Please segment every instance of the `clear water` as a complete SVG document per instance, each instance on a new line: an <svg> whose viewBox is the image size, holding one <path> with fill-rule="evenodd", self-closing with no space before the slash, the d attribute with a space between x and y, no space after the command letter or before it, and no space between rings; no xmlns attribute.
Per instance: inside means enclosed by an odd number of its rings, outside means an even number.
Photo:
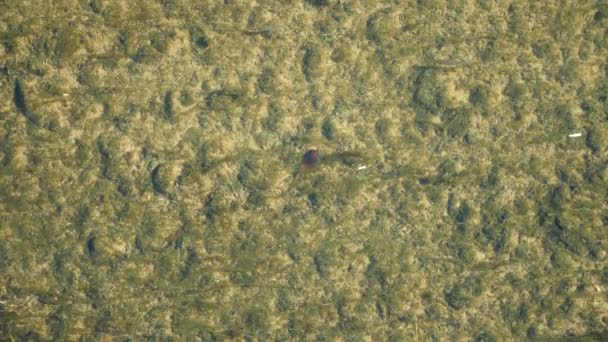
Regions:
<svg viewBox="0 0 608 342"><path fill-rule="evenodd" d="M0 20L0 335L3 340L141 339L148 337L178 340L512 340L578 337L596 340L607 338L608 310L608 211L607 104L608 10L604 1L563 2L423 1L174 1L99 1L38 5L21 2L4 3ZM305 151L319 149L321 162L294 177Z"/></svg>

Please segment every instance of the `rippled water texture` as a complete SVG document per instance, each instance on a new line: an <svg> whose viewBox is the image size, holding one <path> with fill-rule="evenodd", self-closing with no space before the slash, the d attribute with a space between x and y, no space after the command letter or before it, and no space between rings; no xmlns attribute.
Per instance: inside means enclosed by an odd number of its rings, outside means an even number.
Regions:
<svg viewBox="0 0 608 342"><path fill-rule="evenodd" d="M583 337L594 340L608 339L608 7L605 1L367 1L359 0L237 1L76 1L49 2L3 1L0 17L0 340L140 340L147 337L180 340L296 340L392 341L464 340L495 341ZM308 150L318 150L320 158L295 177Z"/></svg>

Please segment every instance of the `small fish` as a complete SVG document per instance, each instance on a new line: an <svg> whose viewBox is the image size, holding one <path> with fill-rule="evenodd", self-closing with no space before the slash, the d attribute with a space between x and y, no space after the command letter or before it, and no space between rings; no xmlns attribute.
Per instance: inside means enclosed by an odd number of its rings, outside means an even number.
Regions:
<svg viewBox="0 0 608 342"><path fill-rule="evenodd" d="M314 150L312 149L310 150L309 150L303 155L301 164L298 170L295 171L293 176L295 179L300 172L307 171L311 169L316 165L317 165L320 159L320 155L318 149Z"/></svg>
<svg viewBox="0 0 608 342"><path fill-rule="evenodd" d="M257 35L261 36L265 38L272 38L273 35L276 34L277 29L272 26L266 26L260 29L242 29L240 33L251 36L257 36Z"/></svg>

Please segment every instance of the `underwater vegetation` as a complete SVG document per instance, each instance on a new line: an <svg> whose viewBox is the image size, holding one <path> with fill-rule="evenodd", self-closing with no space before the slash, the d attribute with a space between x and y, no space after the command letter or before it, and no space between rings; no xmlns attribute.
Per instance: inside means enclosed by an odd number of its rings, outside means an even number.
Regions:
<svg viewBox="0 0 608 342"><path fill-rule="evenodd" d="M608 118L607 9L602 1L577 2L409 1L402 2L311 0L298 2L198 1L93 1L79 3L33 4L26 2L6 2L0 19L0 340L150 339L213 340L606 340L608 328Z"/></svg>

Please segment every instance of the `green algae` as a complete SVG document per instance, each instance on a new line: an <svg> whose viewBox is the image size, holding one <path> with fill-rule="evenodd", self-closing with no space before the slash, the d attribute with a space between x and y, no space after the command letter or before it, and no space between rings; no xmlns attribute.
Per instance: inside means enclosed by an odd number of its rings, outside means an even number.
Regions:
<svg viewBox="0 0 608 342"><path fill-rule="evenodd" d="M277 2L254 6L246 2L205 2L165 1L158 4L94 1L84 6L5 4L0 30L0 224L0 337L9 340L133 339L270 340L442 340L601 339L606 336L608 317L604 294L608 281L606 242L606 81L605 6L600 2L566 5L551 1L536 4L478 1L475 5L437 1L383 4L373 1L305 1L301 7ZM322 161L294 178L304 151L318 147Z"/></svg>

